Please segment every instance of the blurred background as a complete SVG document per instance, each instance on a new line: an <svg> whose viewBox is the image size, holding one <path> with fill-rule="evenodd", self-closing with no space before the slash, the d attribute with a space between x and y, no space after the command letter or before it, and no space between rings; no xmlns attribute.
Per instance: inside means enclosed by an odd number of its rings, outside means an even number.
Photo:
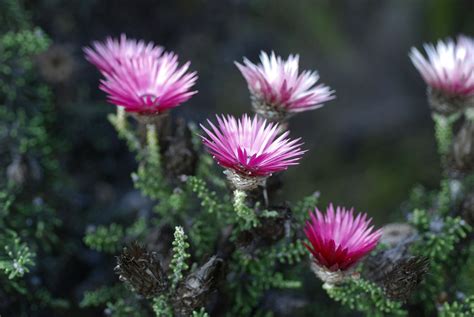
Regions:
<svg viewBox="0 0 474 317"><path fill-rule="evenodd" d="M284 194L275 200L295 200L317 190L321 192L322 206L331 201L368 212L378 224L401 219L401 214L397 212L415 184L420 183L431 189L439 185L440 165L433 133L433 126L425 96L425 85L408 58L409 48L460 34L474 35L474 2L470 0L413 0L409 1L351 0L341 1L317 0L177 0L171 1L27 0L25 4L34 22L52 37L54 44L49 51L41 56L38 64L43 77L53 86L59 119L54 132L63 140L62 167L72 176L68 199L68 209L62 211L66 230L76 233L77 239L82 239L88 223L101 223L133 209L147 208L149 204L134 188L129 174L136 168L134 160L105 117L116 108L106 103L104 94L98 90L100 74L84 60L82 48L94 41L125 33L130 37L154 42L178 53L182 64L189 59L199 75L197 86L199 93L173 113L195 122L201 122L217 113L242 114L251 110L247 85L234 63L245 56L256 63L260 51L274 51L285 58L290 54L300 54L300 69L318 70L322 82L336 90L337 98L320 109L295 116L289 124L293 137L302 137L308 150L300 165L284 173ZM109 266L98 266L93 263L98 256L90 251L78 252L71 250L70 261L75 263L78 274L68 283L80 285L70 291L79 298L91 279L114 275ZM83 267L96 267L92 273Z"/></svg>

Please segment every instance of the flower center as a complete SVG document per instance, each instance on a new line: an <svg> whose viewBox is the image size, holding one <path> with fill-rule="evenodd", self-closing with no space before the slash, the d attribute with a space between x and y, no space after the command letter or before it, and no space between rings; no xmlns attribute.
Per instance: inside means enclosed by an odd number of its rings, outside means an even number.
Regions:
<svg viewBox="0 0 474 317"><path fill-rule="evenodd" d="M155 95L150 93L145 93L147 94L142 94L140 97L144 104L148 106L159 106L158 96Z"/></svg>

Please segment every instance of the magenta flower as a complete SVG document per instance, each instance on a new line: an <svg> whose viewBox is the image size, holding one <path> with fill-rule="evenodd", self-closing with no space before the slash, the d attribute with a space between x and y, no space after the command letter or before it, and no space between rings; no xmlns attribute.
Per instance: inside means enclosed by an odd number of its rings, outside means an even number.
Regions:
<svg viewBox="0 0 474 317"><path fill-rule="evenodd" d="M280 134L280 126L275 123L268 123L263 119L256 116L252 119L246 113L239 120L231 116L217 116L218 127L208 120L211 130L201 125L207 136L202 136L203 143L219 164L227 169L226 173L230 181L239 189L245 190L254 188L273 173L284 170L291 165L296 165L305 151L301 150L300 139L291 140L287 138L289 131Z"/></svg>
<svg viewBox="0 0 474 317"><path fill-rule="evenodd" d="M329 87L322 84L315 86L319 78L318 72L304 71L300 74L298 73L299 55L290 55L287 61L282 60L282 58L276 56L273 51L270 57L265 52L261 52L260 57L261 64L255 65L244 57L244 65L235 63L243 75L247 82L251 94L253 107L256 112L273 121L280 121L295 113L322 107L323 103L335 98L332 91Z"/></svg>
<svg viewBox="0 0 474 317"><path fill-rule="evenodd" d="M153 42L146 43L142 40L128 39L125 34L122 34L119 40L108 37L103 43L96 41L92 43L92 48L86 46L84 49L85 56L88 61L97 67L102 74L110 74L118 67L124 63L124 61L140 57L146 57L159 58L163 52L163 48L154 44Z"/></svg>
<svg viewBox="0 0 474 317"><path fill-rule="evenodd" d="M372 219L368 219L366 214L359 214L354 218L353 209L347 210L343 207L337 207L335 212L333 205L330 203L325 216L316 208L314 213L310 213L310 220L306 222L304 231L311 245L304 244L313 256L317 274L325 281L340 281L348 270L352 267L364 256L375 248L381 236L381 230L373 231L373 226L369 226Z"/></svg>
<svg viewBox="0 0 474 317"><path fill-rule="evenodd" d="M111 73L104 73L105 79L101 81L100 89L107 93L109 102L118 106L123 106L127 112L139 113L143 115L156 114L178 106L189 99L196 91L190 91L190 88L195 84L197 77L196 72L187 73L190 63L188 62L182 66L178 67L177 55L170 53L165 53L159 58L155 58L151 56L141 57L122 61L122 64Z"/></svg>
<svg viewBox="0 0 474 317"><path fill-rule="evenodd" d="M447 95L457 97L468 97L474 95L474 39L466 36L459 36L457 42L450 39L444 42L439 40L436 47L432 44L425 44L424 48L429 59L427 59L415 48L411 48L410 57L415 67L417 68L427 85L433 89Z"/></svg>

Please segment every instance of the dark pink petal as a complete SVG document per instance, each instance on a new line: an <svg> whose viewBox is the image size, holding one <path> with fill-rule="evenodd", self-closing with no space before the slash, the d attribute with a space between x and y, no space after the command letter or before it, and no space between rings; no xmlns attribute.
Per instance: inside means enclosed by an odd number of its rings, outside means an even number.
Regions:
<svg viewBox="0 0 474 317"><path fill-rule="evenodd" d="M298 70L299 57L291 55L286 61L273 53L269 56L266 52L261 52L260 57L260 64L254 64L244 57L244 64L235 63L247 82L250 92L255 98L260 99L269 106L273 106L279 111L284 110L288 112L299 112L319 108L324 103L335 98L334 93L330 88L322 84L316 85L319 77L316 72L303 71L299 75Z"/></svg>
<svg viewBox="0 0 474 317"><path fill-rule="evenodd" d="M424 47L427 57L423 56L416 48L411 48L410 57L415 67L417 68L425 82L434 89L443 92L447 95L461 97L470 97L474 95L474 39L466 36L460 36L457 41L450 39L443 41L438 41L437 45L429 44L425 44Z"/></svg>
<svg viewBox="0 0 474 317"><path fill-rule="evenodd" d="M299 139L295 140L291 140L286 137L288 133L279 134L280 129L277 124L268 123L264 120L256 116L252 119L245 114L242 118L238 119L231 116L217 116L217 126L208 120L211 130L201 125L204 131L208 135L202 137L203 143L219 164L246 176L266 177L273 173L285 170L288 166L297 164L304 152L300 148Z"/></svg>
<svg viewBox="0 0 474 317"><path fill-rule="evenodd" d="M346 270L350 268L375 248L381 235L381 230L373 232L373 227L368 227L372 219L368 219L366 214L358 214L354 217L353 209L347 210L343 207L335 207L330 203L324 216L317 208L314 212L310 212L310 220L307 221L304 230L305 234L310 244L304 244L314 257L317 263L325 267L329 270Z"/></svg>
<svg viewBox="0 0 474 317"><path fill-rule="evenodd" d="M99 88L108 94L107 99L110 103L124 107L127 112L135 112L143 114L152 114L164 112L181 104L191 98L196 92L190 90L197 80L196 72L187 73L189 62L180 67L178 63L177 55L173 53L163 53L163 48L150 43L128 39L123 34L119 41L111 38L106 39L105 43L94 42L91 48L84 48L86 59L97 67L105 77L101 82Z"/></svg>

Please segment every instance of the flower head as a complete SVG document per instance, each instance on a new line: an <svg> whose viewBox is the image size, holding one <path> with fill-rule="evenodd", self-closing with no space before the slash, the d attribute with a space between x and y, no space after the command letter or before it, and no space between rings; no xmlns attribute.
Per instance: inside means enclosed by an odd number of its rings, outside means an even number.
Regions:
<svg viewBox="0 0 474 317"><path fill-rule="evenodd" d="M157 254L156 252L148 252L145 247L140 246L137 242L133 242L130 246L124 248L122 252L117 258L117 264L114 270L119 276L119 279L130 286L134 291L143 296L148 298L156 296L164 291L168 286L168 280L163 270Z"/></svg>
<svg viewBox="0 0 474 317"><path fill-rule="evenodd" d="M418 70L426 83L431 88L446 95L456 97L466 97L474 95L474 39L466 36L459 36L457 42L450 39L444 42L440 40L436 45L430 44L423 45L428 58L427 60L416 48L411 48L410 57L414 65Z"/></svg>
<svg viewBox="0 0 474 317"><path fill-rule="evenodd" d="M353 209L347 210L343 207L334 208L332 204L330 204L324 216L316 207L315 213L310 213L310 220L307 221L304 230L310 244L304 244L314 257L314 262L319 271L320 275L326 275L339 272L343 274L356 264L365 255L375 248L381 236L381 230L373 231L373 226L369 226L371 221L365 213L354 216Z"/></svg>
<svg viewBox="0 0 474 317"><path fill-rule="evenodd" d="M115 71L115 69L121 65L126 61L140 57L146 57L159 58L163 52L163 48L154 44L153 42L145 43L143 40L127 39L126 35L122 34L119 40L108 37L103 43L96 41L92 43L92 47L85 47L84 50L85 56L88 61L97 67L102 74L109 74Z"/></svg>
<svg viewBox="0 0 474 317"><path fill-rule="evenodd" d="M203 143L219 164L227 169L229 179L237 186L241 181L241 189L249 189L258 184L258 180L262 180L268 177L273 173L285 170L288 166L297 164L304 152L300 147L299 139L292 140L287 137L289 132L280 133L279 125L275 123L268 123L263 119L256 116L252 119L245 114L239 119L229 116L217 116L218 127L208 120L211 129L201 126L208 136L202 136ZM253 184L246 184L245 180L246 180Z"/></svg>
<svg viewBox="0 0 474 317"><path fill-rule="evenodd" d="M148 56L125 60L111 73L104 73L105 79L101 81L100 89L108 94L108 101L113 104L124 107L127 112L132 112L142 114L157 114L167 110L178 106L197 92L189 89L194 85L197 78L196 72L188 73L189 62L178 68L177 55L170 53L166 53L159 58Z"/></svg>
<svg viewBox="0 0 474 317"><path fill-rule="evenodd" d="M285 118L290 114L318 108L324 103L335 98L332 91L329 87L322 84L315 86L319 78L318 72L304 71L300 75L298 71L299 55L292 55L285 61L273 52L270 56L266 52L261 52L260 57L261 64L256 65L245 58L243 64L235 63L246 80L252 96L252 101L253 107L256 112L273 121L279 121Z"/></svg>

